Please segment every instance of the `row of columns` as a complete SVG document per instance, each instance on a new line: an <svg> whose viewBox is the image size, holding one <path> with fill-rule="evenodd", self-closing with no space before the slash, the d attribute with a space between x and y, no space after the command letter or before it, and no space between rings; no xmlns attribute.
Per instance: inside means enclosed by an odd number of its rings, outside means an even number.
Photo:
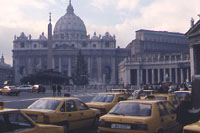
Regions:
<svg viewBox="0 0 200 133"><path fill-rule="evenodd" d="M155 83L166 82L168 78L168 80L169 82L182 83L186 81L191 81L190 72L190 68L188 67L189 68L170 68L164 69L166 68L160 69L134 69L137 70L137 73L134 74L137 74L137 79L131 79L136 76L132 76L131 74L131 70L126 69L126 78L125 80L127 81L126 84L132 84L131 82L137 83L137 86L141 86L139 85L145 83L150 83L154 84ZM155 77L158 80L156 81L155 82ZM155 70L156 72L157 70L157 76L156 74ZM174 72L172 72L173 70L174 69ZM142 73L145 72L145 74ZM136 82L134 81L137 80ZM161 72L162 70L162 74ZM173 77L174 76L176 77Z"/></svg>

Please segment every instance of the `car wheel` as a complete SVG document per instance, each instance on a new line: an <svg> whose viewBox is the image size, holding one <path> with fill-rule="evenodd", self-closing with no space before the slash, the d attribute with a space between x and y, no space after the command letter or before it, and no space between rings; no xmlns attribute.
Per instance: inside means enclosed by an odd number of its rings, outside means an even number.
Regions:
<svg viewBox="0 0 200 133"><path fill-rule="evenodd" d="M64 128L64 133L69 133L69 129L67 124L63 126Z"/></svg>
<svg viewBox="0 0 200 133"><path fill-rule="evenodd" d="M98 126L99 120L99 116L96 116L93 122L93 123L92 127L97 128Z"/></svg>

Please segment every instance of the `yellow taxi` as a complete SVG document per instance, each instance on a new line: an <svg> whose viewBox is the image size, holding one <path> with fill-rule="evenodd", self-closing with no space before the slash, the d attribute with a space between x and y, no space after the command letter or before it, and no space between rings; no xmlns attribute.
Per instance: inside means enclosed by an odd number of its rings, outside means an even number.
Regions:
<svg viewBox="0 0 200 133"><path fill-rule="evenodd" d="M168 101L176 108L179 106L180 102L178 98L177 99L176 95L172 94L168 93L170 94L167 93L163 93L165 94L153 94L153 99L158 100L167 100ZM148 95L147 97L144 99L148 99Z"/></svg>
<svg viewBox="0 0 200 133"><path fill-rule="evenodd" d="M105 115L99 118L99 124L98 128L100 133L108 133L106 132L115 133L164 133L162 132L171 133L177 133L180 129L180 125L176 122L176 118L175 109L171 104L171 103L167 101L153 100L127 100L129 101L124 101L120 102L114 107Z"/></svg>
<svg viewBox="0 0 200 133"><path fill-rule="evenodd" d="M23 109L24 114L25 113L31 118L38 123L53 124L61 126L65 127L64 128L65 132L67 132L70 130L84 127L88 126L92 126L97 127L99 118L100 112L99 110L89 108L85 103L78 98L70 97L47 97L45 98L41 98L30 105L27 109Z"/></svg>
<svg viewBox="0 0 200 133"><path fill-rule="evenodd" d="M18 95L20 93L19 89L18 89L14 86L4 86L4 87L0 89L2 90L0 90L2 95L5 94L10 95L15 94L13 95Z"/></svg>
<svg viewBox="0 0 200 133"><path fill-rule="evenodd" d="M183 101L185 96L188 94L191 95L191 91L176 91L174 92L177 97L180 101Z"/></svg>
<svg viewBox="0 0 200 133"><path fill-rule="evenodd" d="M64 132L64 128L60 126L50 125L41 124L37 124L30 118L25 114L19 110L15 109L3 109L2 106L3 105L1 102L0 117L0 132L3 133L9 133L13 132L18 133L62 133Z"/></svg>
<svg viewBox="0 0 200 133"><path fill-rule="evenodd" d="M91 108L92 108L100 110L101 114L101 115L105 114L120 101L125 100L127 99L126 95L124 93L116 92L107 92L105 93L100 93L93 98L89 103L85 103Z"/></svg>
<svg viewBox="0 0 200 133"><path fill-rule="evenodd" d="M183 133L200 133L200 121L196 122L195 123L184 126L183 131Z"/></svg>
<svg viewBox="0 0 200 133"><path fill-rule="evenodd" d="M123 93L127 95L127 98L131 96L132 90L130 89L111 89L111 92L119 92Z"/></svg>

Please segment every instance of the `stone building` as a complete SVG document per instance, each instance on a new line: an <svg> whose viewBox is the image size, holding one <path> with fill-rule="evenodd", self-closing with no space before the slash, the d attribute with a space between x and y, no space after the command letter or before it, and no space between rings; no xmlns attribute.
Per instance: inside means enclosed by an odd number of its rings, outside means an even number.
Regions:
<svg viewBox="0 0 200 133"><path fill-rule="evenodd" d="M51 69L51 68L62 73L64 75L71 77L75 72L76 64L76 60L79 49L80 50L87 64L88 74L89 79L90 83L110 84L114 84L118 83L118 74L117 67L120 61L131 54L130 49L126 48L116 48L116 43L115 36L110 34L109 32L106 32L105 35L98 35L94 31L94 35L90 37L87 33L86 27L82 19L74 13L73 7L70 0L69 6L68 4L66 15L65 13L56 23L52 34L51 15L50 18L50 22L48 28L48 38L42 33L39 37L39 39L32 39L31 35L26 36L23 31L19 37L15 36L13 43L13 64L15 76L15 82L19 83L21 78L28 75L33 73L39 70Z"/></svg>
<svg viewBox="0 0 200 133"><path fill-rule="evenodd" d="M10 80L12 80L12 73L13 75L11 66L5 63L4 57L2 54L2 57L0 59L0 85L2 85L5 81Z"/></svg>
<svg viewBox="0 0 200 133"><path fill-rule="evenodd" d="M167 82L180 83L187 82L191 81L190 65L189 46L189 42L185 36L184 38L184 34L170 32L162 31L138 30L140 31L136 31L136 39L134 40L127 46L131 48L131 56L124 59L119 65L118 72L119 70L119 83L126 85L131 85L139 87L141 84Z"/></svg>
<svg viewBox="0 0 200 133"><path fill-rule="evenodd" d="M199 104L200 96L200 20L195 23L193 18L191 21L191 27L187 32L185 35L189 39L190 43L190 55L191 67L192 85L192 98L194 106L198 108L200 107L200 102Z"/></svg>

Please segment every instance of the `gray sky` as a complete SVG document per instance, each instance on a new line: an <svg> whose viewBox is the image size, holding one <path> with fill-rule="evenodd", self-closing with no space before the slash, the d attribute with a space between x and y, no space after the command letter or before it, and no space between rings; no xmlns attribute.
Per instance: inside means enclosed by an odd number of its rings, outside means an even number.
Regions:
<svg viewBox="0 0 200 133"><path fill-rule="evenodd" d="M196 15L200 13L199 0L72 0L72 4L75 10L75 14L81 18L84 22L86 26L88 34L94 35L92 34L95 32L102 35L107 31L111 34L116 36L117 46L124 47L135 38L135 31L141 29L145 29L163 31L177 32L184 33L190 28L190 21L192 16L195 20L195 22L200 18ZM69 2L68 0L0 0L0 45L0 54L4 54L5 60L7 64L12 64L12 42L15 35L19 36L22 31L27 35L31 34L34 39L39 37L39 35L43 32L47 33L48 16L49 12L52 12L52 22L54 27L56 22L59 18L65 14L67 6Z"/></svg>

